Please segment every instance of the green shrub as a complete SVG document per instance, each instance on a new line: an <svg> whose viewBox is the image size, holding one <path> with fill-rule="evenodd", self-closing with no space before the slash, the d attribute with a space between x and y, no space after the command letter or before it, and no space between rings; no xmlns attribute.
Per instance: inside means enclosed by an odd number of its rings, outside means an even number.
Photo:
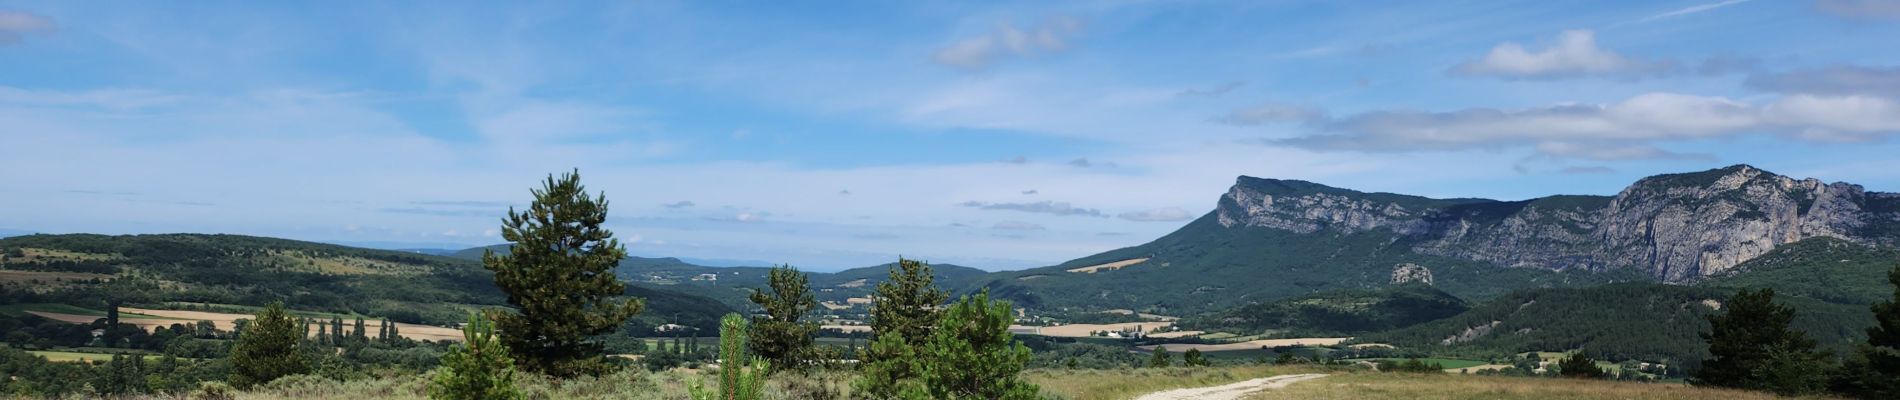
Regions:
<svg viewBox="0 0 1900 400"><path fill-rule="evenodd" d="M306 372L308 367L298 349L304 338L302 326L290 316L281 302L272 302L255 316L255 320L242 330L237 342L231 350L232 384L239 388L248 388L255 385L265 383L283 376Z"/></svg>
<svg viewBox="0 0 1900 400"><path fill-rule="evenodd" d="M495 334L491 321L480 315L471 315L468 323L463 329L465 343L452 349L442 359L442 366L437 370L428 394L432 399L451 400L515 399L521 396L514 383L514 361Z"/></svg>
<svg viewBox="0 0 1900 400"><path fill-rule="evenodd" d="M719 370L719 387L717 392L710 391L700 382L695 382L690 389L692 398L696 400L758 400L763 398L763 387L769 368L762 364L763 360L748 356L745 352L747 323L744 317L735 313L726 315L721 321L721 341L720 345L721 363Z"/></svg>

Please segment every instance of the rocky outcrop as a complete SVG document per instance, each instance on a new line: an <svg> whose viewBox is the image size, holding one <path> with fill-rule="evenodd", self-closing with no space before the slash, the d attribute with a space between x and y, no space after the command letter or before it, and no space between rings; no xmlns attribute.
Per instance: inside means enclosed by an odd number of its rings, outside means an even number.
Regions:
<svg viewBox="0 0 1900 400"><path fill-rule="evenodd" d="M1665 282L1687 282L1725 271L1783 244L1823 235L1864 244L1894 244L1900 240L1900 195L1866 191L1858 185L1789 178L1742 164L1703 172L1654 176L1639 181L1614 196L1556 196L1513 202L1478 199L1438 199L1383 193L1364 193L1306 182L1243 177L1223 198L1215 216L1222 226L1278 229L1302 233L1386 231L1396 235L1394 242L1418 253L1479 261L1510 267L1605 270L1633 267Z"/></svg>
<svg viewBox="0 0 1900 400"><path fill-rule="evenodd" d="M1420 265L1409 263L1404 263L1395 267L1391 275L1390 283L1394 285L1412 283L1422 283L1426 285L1433 285L1432 272L1427 268Z"/></svg>

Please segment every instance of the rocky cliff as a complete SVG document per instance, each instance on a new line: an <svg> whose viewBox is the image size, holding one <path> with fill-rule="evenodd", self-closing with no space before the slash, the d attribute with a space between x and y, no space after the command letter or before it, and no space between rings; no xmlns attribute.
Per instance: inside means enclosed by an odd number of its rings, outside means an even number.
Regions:
<svg viewBox="0 0 1900 400"><path fill-rule="evenodd" d="M1389 231L1394 235L1393 246L1404 246L1417 253L1478 261L1509 267L1604 270L1635 268L1665 282L1686 282L1719 273L1782 245L1813 237L1833 237L1864 244L1893 245L1900 241L1900 194L1868 192L1858 185L1785 177L1743 164L1704 172L1653 176L1639 181L1614 196L1554 196L1522 201L1471 199L1437 199L1385 193L1365 193L1300 181L1241 177L1214 212L1220 225L1268 228L1300 233Z"/></svg>

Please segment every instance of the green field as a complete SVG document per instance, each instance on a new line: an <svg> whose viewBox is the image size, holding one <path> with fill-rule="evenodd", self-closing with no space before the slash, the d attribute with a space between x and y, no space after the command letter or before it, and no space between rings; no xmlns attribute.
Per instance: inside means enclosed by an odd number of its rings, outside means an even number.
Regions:
<svg viewBox="0 0 1900 400"><path fill-rule="evenodd" d="M66 351L28 351L32 354L44 357L53 362L105 362L112 360L113 354L105 353L80 352ZM163 357L154 355L145 355L147 362L155 362Z"/></svg>

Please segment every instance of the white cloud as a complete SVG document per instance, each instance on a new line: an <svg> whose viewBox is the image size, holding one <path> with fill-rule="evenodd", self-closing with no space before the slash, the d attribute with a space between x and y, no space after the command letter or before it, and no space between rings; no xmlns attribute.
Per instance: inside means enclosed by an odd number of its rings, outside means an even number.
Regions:
<svg viewBox="0 0 1900 400"><path fill-rule="evenodd" d="M957 205L985 210L1004 210L1057 215L1064 216L1089 216L1102 217L1107 215L1096 209L1076 207L1067 202L1044 201L1029 203L990 203L974 201L968 201Z"/></svg>
<svg viewBox="0 0 1900 400"><path fill-rule="evenodd" d="M1866 96L1791 95L1760 105L1726 98L1652 92L1609 105L1572 104L1519 110L1471 109L1449 112L1375 111L1326 122L1317 128L1325 133L1269 141L1279 144L1326 150L1393 152L1489 149L1529 146L1545 156L1604 160L1708 158L1704 155L1674 153L1649 144L1662 141L1710 138L1774 132L1791 138L1824 141L1863 140L1900 133L1900 105L1889 99Z"/></svg>
<svg viewBox="0 0 1900 400"><path fill-rule="evenodd" d="M1636 77L1667 72L1674 67L1672 62L1651 62L1629 58L1598 47L1594 32L1590 30L1569 30L1559 34L1555 43L1543 49L1531 50L1516 42L1508 42L1495 46L1482 58L1457 65L1450 70L1452 74L1470 76L1486 76L1510 79L1550 79L1592 76Z"/></svg>
<svg viewBox="0 0 1900 400"><path fill-rule="evenodd" d="M1008 55L1026 57L1065 50L1068 46L1068 40L1080 34L1083 24L1076 18L1063 16L1054 18L1027 31L1020 30L1008 23L999 24L995 29L977 36L958 40L937 51L932 58L936 63L967 70L984 69L998 58Z"/></svg>
<svg viewBox="0 0 1900 400"><path fill-rule="evenodd" d="M1184 221L1192 219L1193 215L1184 209L1171 207L1132 212L1120 214L1116 217L1126 220L1144 222L1173 222Z"/></svg>

